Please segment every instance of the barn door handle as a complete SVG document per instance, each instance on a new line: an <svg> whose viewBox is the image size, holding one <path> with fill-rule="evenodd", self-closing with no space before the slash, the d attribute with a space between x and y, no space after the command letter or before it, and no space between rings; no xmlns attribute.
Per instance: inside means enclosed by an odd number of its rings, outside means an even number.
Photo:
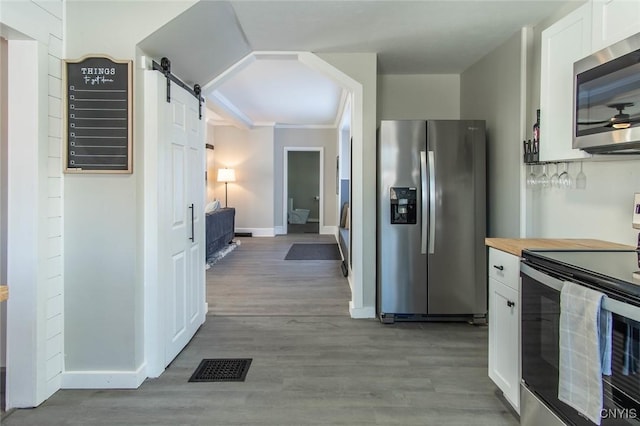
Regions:
<svg viewBox="0 0 640 426"><path fill-rule="evenodd" d="M189 208L191 211L191 236L189 239L193 242L195 241L194 236L194 204L192 203L189 207Z"/></svg>

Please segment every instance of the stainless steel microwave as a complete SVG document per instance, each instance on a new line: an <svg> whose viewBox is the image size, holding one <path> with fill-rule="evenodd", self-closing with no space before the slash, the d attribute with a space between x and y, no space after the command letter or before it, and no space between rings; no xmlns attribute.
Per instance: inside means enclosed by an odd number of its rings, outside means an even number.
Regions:
<svg viewBox="0 0 640 426"><path fill-rule="evenodd" d="M601 50L579 61L574 64L573 147L592 153L640 154L640 32L607 48Z"/></svg>

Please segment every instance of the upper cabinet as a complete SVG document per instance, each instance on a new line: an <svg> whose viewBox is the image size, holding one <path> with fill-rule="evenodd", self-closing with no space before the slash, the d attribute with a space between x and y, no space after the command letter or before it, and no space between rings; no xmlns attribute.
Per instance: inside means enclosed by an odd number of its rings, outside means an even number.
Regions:
<svg viewBox="0 0 640 426"><path fill-rule="evenodd" d="M640 1L636 0L593 0L592 5L592 50L593 52L603 49L632 35L640 32Z"/></svg>
<svg viewBox="0 0 640 426"><path fill-rule="evenodd" d="M640 0L592 0L578 8L543 31L541 35L541 81L540 104L541 113L540 126L540 161L556 161L580 159L590 157L588 153L572 148L573 130L573 65L576 61L640 32Z"/></svg>
<svg viewBox="0 0 640 426"><path fill-rule="evenodd" d="M573 84L573 63L591 53L592 23L592 5L587 3L544 30L541 35L541 82L540 105L541 112L540 127L540 161L555 161L585 158L591 156L586 152L572 148Z"/></svg>

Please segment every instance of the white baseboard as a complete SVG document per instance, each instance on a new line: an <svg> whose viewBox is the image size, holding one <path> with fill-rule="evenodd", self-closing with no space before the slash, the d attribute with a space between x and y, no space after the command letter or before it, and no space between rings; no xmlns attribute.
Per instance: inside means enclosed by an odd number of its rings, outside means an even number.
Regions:
<svg viewBox="0 0 640 426"><path fill-rule="evenodd" d="M337 235L338 229L336 226L322 226L319 233L325 235ZM284 235L286 234L284 226L275 226L274 231L275 235Z"/></svg>
<svg viewBox="0 0 640 426"><path fill-rule="evenodd" d="M66 371L62 373L61 389L136 389L143 383L146 378L146 363L143 363L137 370L133 371Z"/></svg>
<svg viewBox="0 0 640 426"><path fill-rule="evenodd" d="M349 306L349 310L351 317L355 319L374 318L376 317L376 311L375 307L370 306L358 308L355 308L352 301L350 301Z"/></svg>
<svg viewBox="0 0 640 426"><path fill-rule="evenodd" d="M252 233L253 238L254 237L273 237L276 235L275 232L275 228L237 228L236 227L235 232L240 233Z"/></svg>
<svg viewBox="0 0 640 426"><path fill-rule="evenodd" d="M320 234L328 235L332 235L336 236L338 232L338 230L337 226L323 226L320 231Z"/></svg>

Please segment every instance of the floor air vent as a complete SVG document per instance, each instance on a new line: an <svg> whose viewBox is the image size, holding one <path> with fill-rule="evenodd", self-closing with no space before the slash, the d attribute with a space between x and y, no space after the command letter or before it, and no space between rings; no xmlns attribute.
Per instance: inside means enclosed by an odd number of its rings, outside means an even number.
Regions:
<svg viewBox="0 0 640 426"><path fill-rule="evenodd" d="M203 359L189 380L189 382L221 382L244 381L252 361L252 359Z"/></svg>

